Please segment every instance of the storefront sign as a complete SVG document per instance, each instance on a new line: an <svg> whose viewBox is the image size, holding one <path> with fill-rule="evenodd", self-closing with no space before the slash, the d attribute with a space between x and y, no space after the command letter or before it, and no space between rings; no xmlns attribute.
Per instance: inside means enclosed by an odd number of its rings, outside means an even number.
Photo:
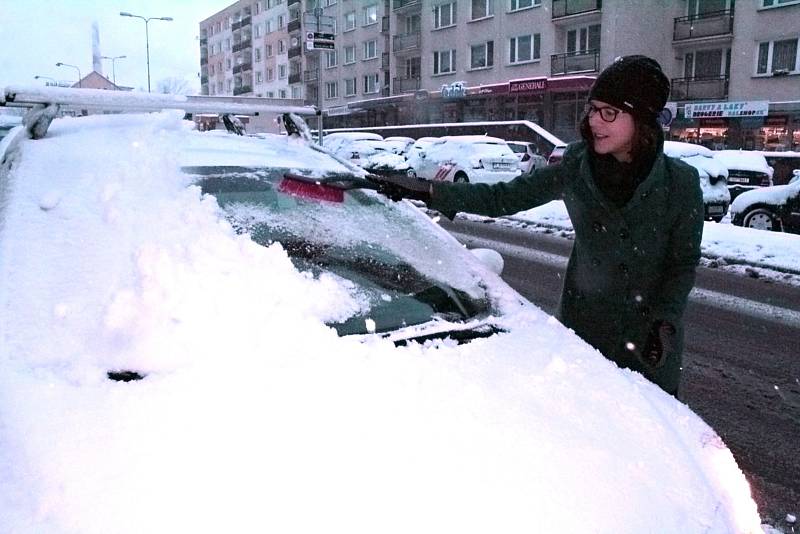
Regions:
<svg viewBox="0 0 800 534"><path fill-rule="evenodd" d="M547 88L547 78L533 78L535 79L515 80L509 81L509 93L519 93L523 92L528 93L539 93L546 92Z"/></svg>
<svg viewBox="0 0 800 534"><path fill-rule="evenodd" d="M743 101L741 102L729 102L686 104L684 109L685 117L690 119L707 118L745 117L768 116L769 101Z"/></svg>
<svg viewBox="0 0 800 534"><path fill-rule="evenodd" d="M347 105L342 105L340 106L336 106L325 109L328 116L335 116L348 115L350 114L350 110Z"/></svg>
<svg viewBox="0 0 800 534"><path fill-rule="evenodd" d="M441 94L442 98L461 98L465 97L467 93L467 89L463 82L454 82L448 85L442 85L441 90Z"/></svg>
<svg viewBox="0 0 800 534"><path fill-rule="evenodd" d="M506 83L501 84L495 84L468 88L468 95L488 95L503 94L507 93L509 89L509 85Z"/></svg>

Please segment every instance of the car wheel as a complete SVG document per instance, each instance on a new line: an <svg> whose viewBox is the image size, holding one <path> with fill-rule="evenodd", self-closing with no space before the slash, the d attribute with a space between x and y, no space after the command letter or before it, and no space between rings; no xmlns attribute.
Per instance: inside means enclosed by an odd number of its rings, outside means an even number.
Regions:
<svg viewBox="0 0 800 534"><path fill-rule="evenodd" d="M711 219L713 222L720 223L723 219L725 217L719 216L721 217L711 217Z"/></svg>
<svg viewBox="0 0 800 534"><path fill-rule="evenodd" d="M469 182L468 176L463 172L460 171L454 175L454 182L459 183L465 183Z"/></svg>
<svg viewBox="0 0 800 534"><path fill-rule="evenodd" d="M410 169L407 169L406 173L409 178L415 178L418 176L413 168L408 168Z"/></svg>
<svg viewBox="0 0 800 534"><path fill-rule="evenodd" d="M759 229L762 230L777 231L780 229L780 225L774 213L767 209L763 208L756 208L745 214L743 218L743 226L747 228Z"/></svg>

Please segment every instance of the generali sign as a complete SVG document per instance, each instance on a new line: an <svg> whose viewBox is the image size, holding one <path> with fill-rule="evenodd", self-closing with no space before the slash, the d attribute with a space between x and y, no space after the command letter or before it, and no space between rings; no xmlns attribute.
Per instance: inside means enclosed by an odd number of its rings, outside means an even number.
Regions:
<svg viewBox="0 0 800 534"><path fill-rule="evenodd" d="M547 77L538 78L509 81L509 93L519 93L523 92L528 93L535 93L546 92L547 88Z"/></svg>

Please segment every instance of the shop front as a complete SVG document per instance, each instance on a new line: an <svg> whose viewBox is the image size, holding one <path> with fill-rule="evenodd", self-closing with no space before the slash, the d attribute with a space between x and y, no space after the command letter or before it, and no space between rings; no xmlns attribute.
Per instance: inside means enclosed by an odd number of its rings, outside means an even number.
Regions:
<svg viewBox="0 0 800 534"><path fill-rule="evenodd" d="M728 149L762 150L767 151L800 151L800 101L796 102L740 101L742 102L719 102L686 104L678 107L678 117L672 123L668 137L673 140L699 144L715 150Z"/></svg>

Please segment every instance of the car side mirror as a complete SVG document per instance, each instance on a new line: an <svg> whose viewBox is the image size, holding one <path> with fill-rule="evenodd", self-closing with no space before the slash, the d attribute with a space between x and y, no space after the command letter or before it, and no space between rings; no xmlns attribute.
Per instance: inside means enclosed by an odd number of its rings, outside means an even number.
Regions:
<svg viewBox="0 0 800 534"><path fill-rule="evenodd" d="M485 248L477 248L475 249L470 249L470 252L491 271L498 275L501 275L504 267L504 261L501 255L496 250Z"/></svg>

